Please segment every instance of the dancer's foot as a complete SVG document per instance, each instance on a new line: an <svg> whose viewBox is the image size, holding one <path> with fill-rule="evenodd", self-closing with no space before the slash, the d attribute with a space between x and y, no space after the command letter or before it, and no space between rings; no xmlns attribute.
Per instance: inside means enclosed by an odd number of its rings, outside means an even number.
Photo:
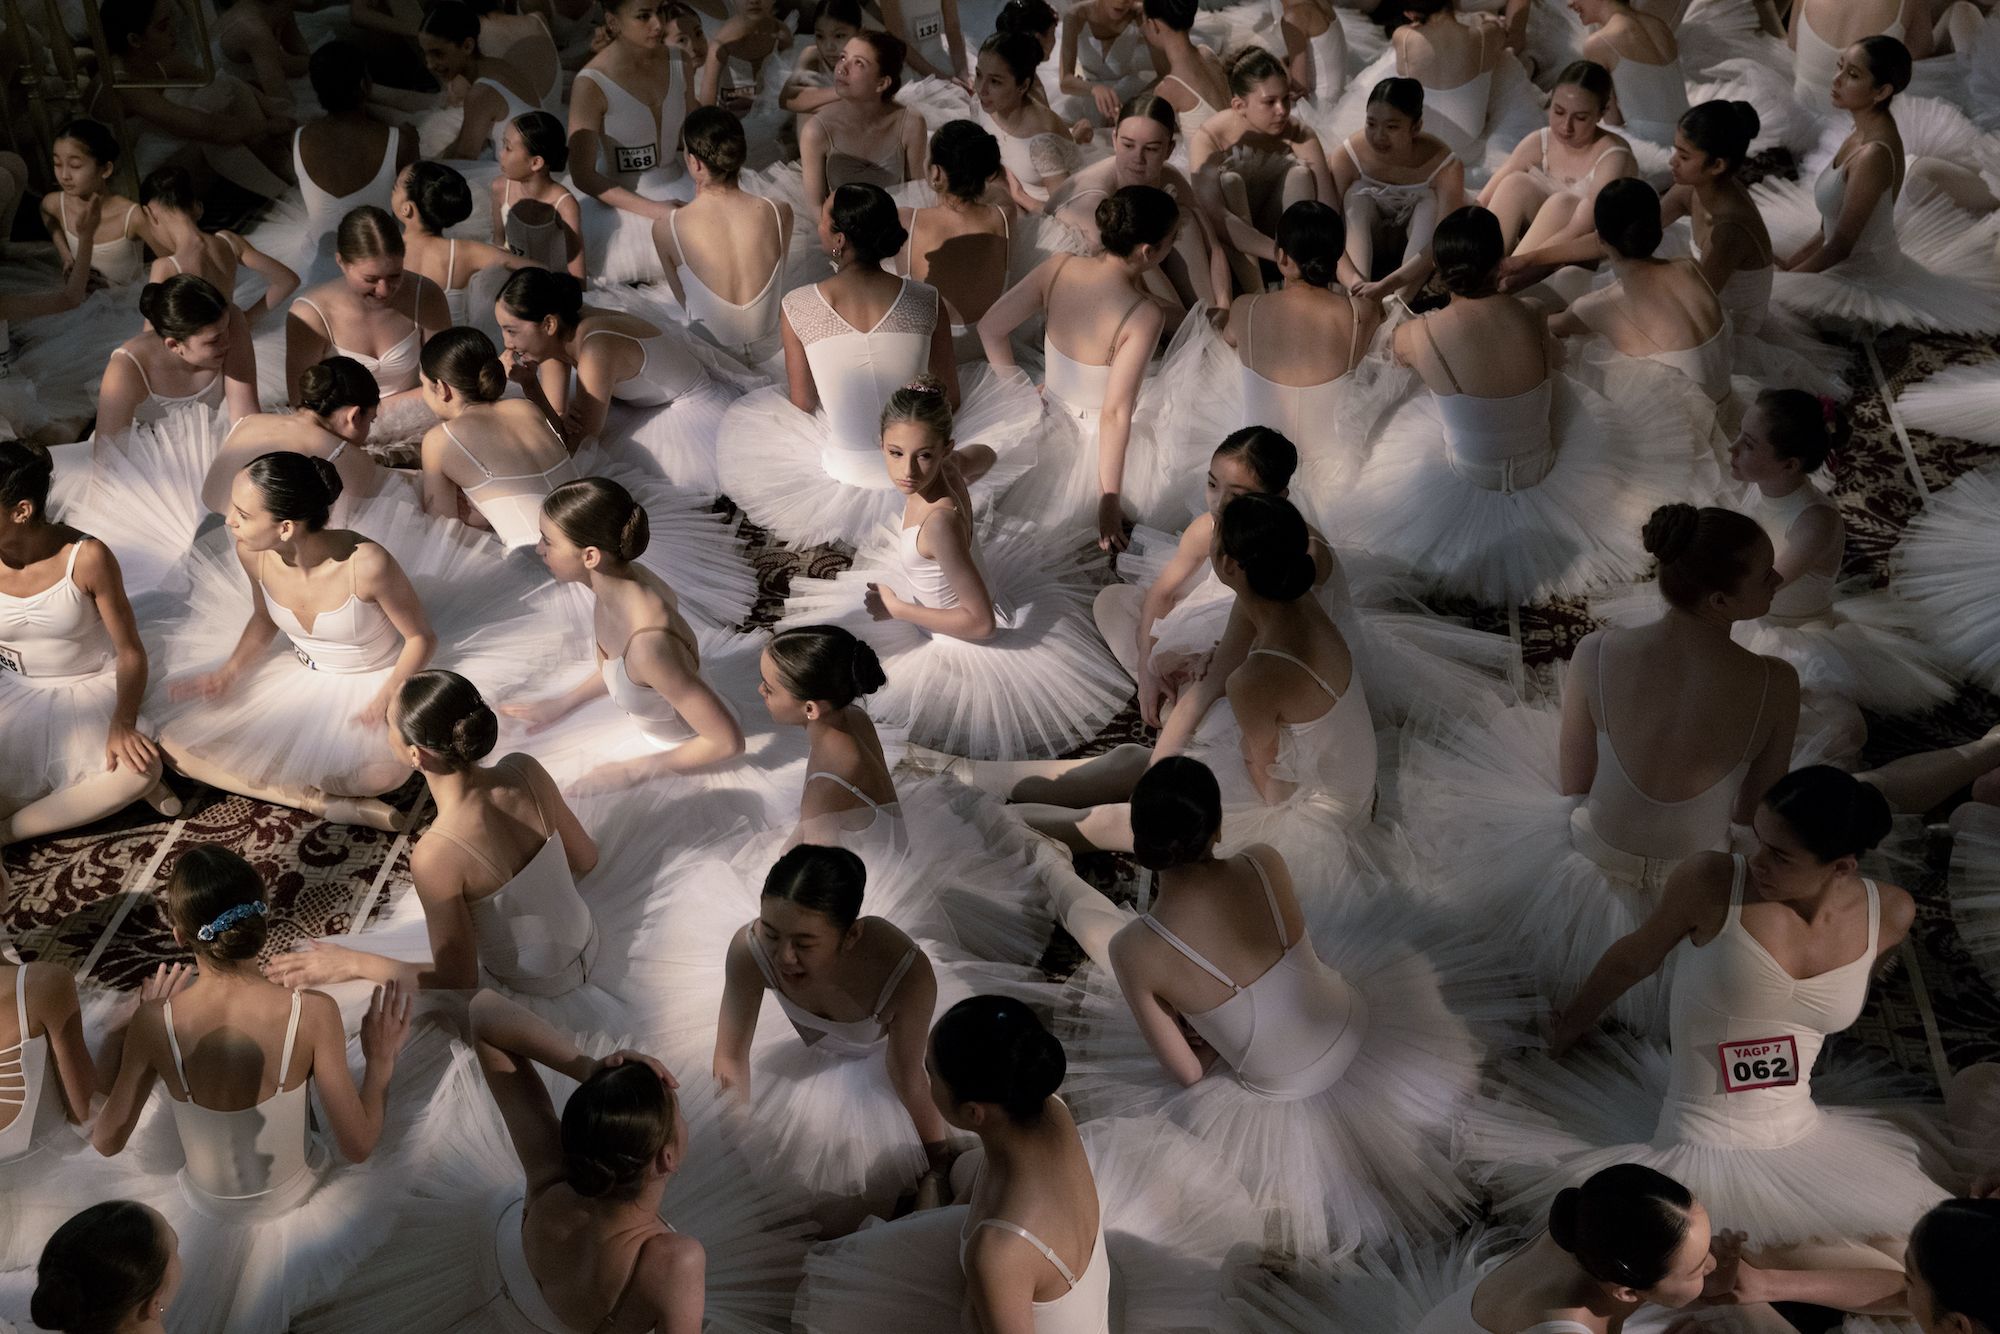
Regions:
<svg viewBox="0 0 2000 1334"><path fill-rule="evenodd" d="M183 810L183 803L162 777L141 796L141 801L161 816L171 819L180 816Z"/></svg>
<svg viewBox="0 0 2000 1334"><path fill-rule="evenodd" d="M400 834L407 829L409 816L377 798L334 797L315 792L317 809L312 811L329 822L357 825Z"/></svg>
<svg viewBox="0 0 2000 1334"><path fill-rule="evenodd" d="M896 771L925 776L947 776L966 785L975 785L971 761L963 757L951 755L945 752L910 743L896 766Z"/></svg>

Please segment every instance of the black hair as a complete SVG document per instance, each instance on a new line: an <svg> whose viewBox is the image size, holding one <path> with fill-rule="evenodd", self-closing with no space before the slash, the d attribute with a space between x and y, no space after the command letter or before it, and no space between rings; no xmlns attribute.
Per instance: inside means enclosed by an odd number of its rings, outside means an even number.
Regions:
<svg viewBox="0 0 2000 1334"><path fill-rule="evenodd" d="M822 18L832 19L847 26L859 29L863 24L863 16L859 0L822 0L815 17L815 23Z"/></svg>
<svg viewBox="0 0 2000 1334"><path fill-rule="evenodd" d="M1179 217L1179 208L1171 195L1157 187L1136 185L1121 187L1099 203L1094 216L1104 251L1120 258L1130 257L1141 245L1159 246L1172 231Z"/></svg>
<svg viewBox="0 0 2000 1334"><path fill-rule="evenodd" d="M1246 96L1257 86L1273 78L1289 80L1285 68L1272 53L1262 47L1253 45L1234 54L1226 61L1226 74L1231 93L1236 96Z"/></svg>
<svg viewBox="0 0 2000 1334"><path fill-rule="evenodd" d="M185 342L204 330L224 321L230 309L230 303L209 279L194 274L176 274L159 283L149 282L142 287L139 298L139 310L160 337Z"/></svg>
<svg viewBox="0 0 2000 1334"><path fill-rule="evenodd" d="M300 406L323 416L346 407L377 408L381 400L380 386L372 374L357 361L347 356L333 355L307 367L301 374L299 388Z"/></svg>
<svg viewBox="0 0 2000 1334"><path fill-rule="evenodd" d="M1994 1259L2000 1255L2000 1199L1950 1199L1937 1204L1919 1220L1908 1237L1907 1266L1920 1277L1931 1292L1934 1316L1953 1314L1965 1317L1977 1330L2000 1334L2000 1278L1996 1278Z"/></svg>
<svg viewBox="0 0 2000 1334"><path fill-rule="evenodd" d="M1878 845L1891 829L1892 815L1888 802L1878 788L1829 765L1809 765L1782 776L1764 795L1762 804L1785 822L1802 844L1821 864L1861 855Z"/></svg>
<svg viewBox="0 0 2000 1334"><path fill-rule="evenodd" d="M1029 84L1035 80L1038 67L1045 58L1039 40L1029 33L1002 31L993 32L980 46L979 54L993 54L1006 68L1017 84Z"/></svg>
<svg viewBox="0 0 2000 1334"><path fill-rule="evenodd" d="M1576 60L1563 67L1551 87L1551 92L1566 86L1575 86L1596 98L1601 108L1608 106L1612 95L1613 83L1611 74L1602 64L1587 60Z"/></svg>
<svg viewBox="0 0 2000 1334"><path fill-rule="evenodd" d="M889 194L879 186L867 183L847 183L836 188L831 197L830 219L832 230L844 236L858 261L871 266L877 265L899 251L909 235L901 222L896 204Z"/></svg>
<svg viewBox="0 0 2000 1334"><path fill-rule="evenodd" d="M1748 569L1748 554L1760 541L1769 542L1760 524L1738 511L1712 506L1697 507L1684 503L1672 503L1656 508L1644 526L1642 541L1646 551L1658 560L1658 581L1662 597L1674 607L1693 608L1708 594L1733 592Z"/></svg>
<svg viewBox="0 0 2000 1334"><path fill-rule="evenodd" d="M239 854L217 843L198 843L179 854L168 880L166 896L168 917L198 955L223 961L240 962L255 959L267 942L269 918L261 910L235 914L231 923L216 930L216 924L232 909L266 903L266 887L257 870Z"/></svg>
<svg viewBox="0 0 2000 1334"><path fill-rule="evenodd" d="M779 630L766 644L782 686L798 700L824 700L838 709L885 686L887 679L875 649L843 627L829 624L792 627Z"/></svg>
<svg viewBox="0 0 2000 1334"><path fill-rule="evenodd" d="M371 203L351 209L343 216L337 228L335 250L338 258L349 263L386 256L401 259L405 253L405 246L399 226L387 211Z"/></svg>
<svg viewBox="0 0 2000 1334"><path fill-rule="evenodd" d="M1755 405L1764 415L1770 445L1779 459L1797 460L1803 472L1811 473L1823 466L1830 454L1843 447L1851 432L1851 425L1835 405L1809 392L1797 389L1764 389L1756 398Z"/></svg>
<svg viewBox="0 0 2000 1334"><path fill-rule="evenodd" d="M439 161L419 160L407 169L405 191L423 227L433 235L441 235L449 228L471 216L472 198L467 180L454 168Z"/></svg>
<svg viewBox="0 0 2000 1334"><path fill-rule="evenodd" d="M244 470L264 501L273 520L299 522L309 533L323 529L330 518L332 506L342 492L342 481L332 461L287 450L264 453L247 464Z"/></svg>
<svg viewBox="0 0 2000 1334"><path fill-rule="evenodd" d="M901 86L907 53L907 44L899 37L889 32L862 28L852 40L861 40L870 46L878 59L878 76L888 78L890 86L882 96L884 102L893 101Z"/></svg>
<svg viewBox="0 0 2000 1334"><path fill-rule="evenodd" d="M1145 118L1153 120L1168 130L1170 136L1179 136L1179 113L1170 102L1155 93L1145 92L1128 99L1121 106L1118 118L1119 122L1133 118Z"/></svg>
<svg viewBox="0 0 2000 1334"><path fill-rule="evenodd" d="M472 41L477 55L480 26L479 15L460 0L434 0L425 7L419 26L419 34L429 36L454 44Z"/></svg>
<svg viewBox="0 0 2000 1334"><path fill-rule="evenodd" d="M543 501L542 512L570 542L580 547L594 547L621 563L641 557L650 543L650 522L647 512L619 482L600 477L589 477L567 482L555 487Z"/></svg>
<svg viewBox="0 0 2000 1334"><path fill-rule="evenodd" d="M494 711L471 681L455 672L429 668L412 674L399 689L393 704L393 721L403 739L450 762L457 769L464 770L491 753L498 740L498 719Z"/></svg>
<svg viewBox="0 0 2000 1334"><path fill-rule="evenodd" d="M470 327L453 327L435 334L424 343L420 356L421 372L432 381L441 382L475 402L490 403L502 398L507 386L507 375L492 342L484 332Z"/></svg>
<svg viewBox="0 0 2000 1334"><path fill-rule="evenodd" d="M1023 33L1038 38L1060 24L1060 15L1046 0L1007 0L995 18L995 31Z"/></svg>
<svg viewBox="0 0 2000 1334"><path fill-rule="evenodd" d="M788 849L767 872L759 898L780 900L826 917L841 933L850 929L860 917L867 876L865 865L857 855L843 847L800 844Z"/></svg>
<svg viewBox="0 0 2000 1334"><path fill-rule="evenodd" d="M1687 1237L1694 1198L1683 1184L1653 1169L1633 1162L1600 1169L1580 1186L1561 1189L1550 1206L1549 1237L1597 1281L1643 1290L1656 1286L1671 1270L1674 1256Z"/></svg>
<svg viewBox="0 0 2000 1334"><path fill-rule="evenodd" d="M944 173L945 193L960 200L976 202L1002 170L1002 162L997 138L981 125L969 120L955 119L945 123L932 135L930 143L930 162Z"/></svg>
<svg viewBox="0 0 2000 1334"><path fill-rule="evenodd" d="M105 38L112 54L122 56L129 50L135 38L141 35L151 24L158 6L158 0L103 0L99 10L100 19Z"/></svg>
<svg viewBox="0 0 2000 1334"><path fill-rule="evenodd" d="M141 183L138 202L142 205L155 205L192 215L202 202L201 195L190 172L182 166L163 166L149 173Z"/></svg>
<svg viewBox="0 0 2000 1334"><path fill-rule="evenodd" d="M543 158L545 169L552 175L566 170L568 159L567 129L561 119L542 109L533 109L515 117L512 122L526 153Z"/></svg>
<svg viewBox="0 0 2000 1334"><path fill-rule="evenodd" d="M101 167L116 164L121 155L119 142L111 130L99 121L88 117L76 117L64 123L55 136L56 140L68 139L80 145Z"/></svg>
<svg viewBox="0 0 2000 1334"><path fill-rule="evenodd" d="M29 1314L36 1327L62 1334L110 1334L161 1290L172 1256L159 1215L143 1204L127 1200L111 1200L92 1205L75 1214L54 1231L40 1253Z"/></svg>
<svg viewBox="0 0 2000 1334"><path fill-rule="evenodd" d="M672 1138L676 1117L676 1095L650 1066L637 1060L598 1068L571 1093L560 1114L560 1137L565 1181L580 1197L631 1200L644 1188L650 1166Z"/></svg>
<svg viewBox="0 0 2000 1334"><path fill-rule="evenodd" d="M498 299L516 318L538 322L553 315L563 328L572 329L581 321L583 306L583 290L581 282L571 274L533 267L516 270L501 289Z"/></svg>
<svg viewBox="0 0 2000 1334"><path fill-rule="evenodd" d="M1496 289L1496 270L1507 252L1497 216L1478 205L1467 205L1455 210L1440 221L1434 229L1432 247L1434 264L1440 279L1452 294L1469 298L1489 295Z"/></svg>
<svg viewBox="0 0 2000 1334"><path fill-rule="evenodd" d="M1853 43L1861 51L1861 61L1876 86L1889 85L1892 94L1880 105L1887 106L1894 96L1909 88L1914 72L1911 52L1900 40L1884 35L1872 35Z"/></svg>
<svg viewBox="0 0 2000 1334"><path fill-rule="evenodd" d="M1155 871L1200 860L1209 855L1222 821L1220 788L1212 771L1198 759L1176 755L1157 762L1142 775L1129 798L1134 856L1142 867Z"/></svg>
<svg viewBox="0 0 2000 1334"><path fill-rule="evenodd" d="M1012 998L979 994L954 1004L934 1025L931 1036L932 1069L959 1103L978 1102L996 1104L1014 1122L1028 1125L1038 1120L1066 1074L1066 1056L1060 1043L1026 1005Z"/></svg>
<svg viewBox="0 0 2000 1334"><path fill-rule="evenodd" d="M1380 80L1370 91L1366 103L1369 107L1384 103L1413 122L1420 122L1424 112L1424 97L1423 86L1417 79L1402 77L1391 77Z"/></svg>
<svg viewBox="0 0 2000 1334"><path fill-rule="evenodd" d="M682 145L685 152L701 163L717 179L726 183L736 181L747 159L747 138L741 121L735 114L722 107L705 106L688 113L682 129Z"/></svg>
<svg viewBox="0 0 2000 1334"><path fill-rule="evenodd" d="M1286 208L1280 218L1274 239L1277 247L1299 268L1301 280L1312 286L1326 289L1337 280L1337 267L1344 250L1346 238L1344 220L1338 210L1317 200L1300 200Z"/></svg>
<svg viewBox="0 0 2000 1334"><path fill-rule="evenodd" d="M1748 157L1750 145L1761 129L1761 120L1754 106L1747 102L1717 99L1696 104L1683 113L1678 122L1679 131L1693 147L1711 159L1727 162L1724 176L1733 175Z"/></svg>
<svg viewBox="0 0 2000 1334"><path fill-rule="evenodd" d="M1593 207L1593 223L1598 237L1626 259L1641 259L1653 256L1662 239L1662 231L1659 195L1652 185L1640 178L1619 178L1606 183L1598 190Z"/></svg>
<svg viewBox="0 0 2000 1334"><path fill-rule="evenodd" d="M366 52L357 42L337 38L315 49L308 59L308 76L317 100L327 114L338 114L359 108L365 103L370 82Z"/></svg>
<svg viewBox="0 0 2000 1334"><path fill-rule="evenodd" d="M1453 8L1453 0L1396 0L1395 8L1405 16L1414 16L1415 20L1420 22L1436 14Z"/></svg>
<svg viewBox="0 0 2000 1334"><path fill-rule="evenodd" d="M31 502L38 516L46 522L48 497L53 471L52 457L46 449L38 444L12 439L0 440L0 510L11 511L23 501Z"/></svg>
<svg viewBox="0 0 2000 1334"><path fill-rule="evenodd" d="M1171 30L1183 33L1191 32L1200 10L1198 0L1143 0L1144 18L1162 23Z"/></svg>
<svg viewBox="0 0 2000 1334"><path fill-rule="evenodd" d="M1231 500L1223 509L1217 523L1222 551L1242 568L1252 593L1272 601L1290 602L1310 592L1317 574L1308 526L1290 501L1272 494L1247 494Z"/></svg>
<svg viewBox="0 0 2000 1334"><path fill-rule="evenodd" d="M1226 436L1213 452L1213 457L1237 457L1245 463L1267 493L1277 494L1286 490L1298 466L1298 454L1295 444L1276 428L1254 425L1239 428Z"/></svg>

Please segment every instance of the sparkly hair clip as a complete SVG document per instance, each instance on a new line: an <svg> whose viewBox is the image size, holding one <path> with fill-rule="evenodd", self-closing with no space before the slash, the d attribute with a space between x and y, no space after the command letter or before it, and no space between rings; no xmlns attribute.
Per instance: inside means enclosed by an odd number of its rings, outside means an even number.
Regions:
<svg viewBox="0 0 2000 1334"><path fill-rule="evenodd" d="M212 942L221 934L254 917L264 917L269 910L263 901L252 901L233 906L225 910L214 920L197 931L197 938L204 942Z"/></svg>
<svg viewBox="0 0 2000 1334"><path fill-rule="evenodd" d="M943 396L944 389L941 383L926 375L906 383L902 388L904 392L932 396Z"/></svg>

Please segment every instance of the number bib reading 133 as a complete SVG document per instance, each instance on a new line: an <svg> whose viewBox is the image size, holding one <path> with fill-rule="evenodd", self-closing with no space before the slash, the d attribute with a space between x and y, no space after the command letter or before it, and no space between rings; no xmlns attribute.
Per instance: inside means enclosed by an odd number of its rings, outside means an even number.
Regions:
<svg viewBox="0 0 2000 1334"><path fill-rule="evenodd" d="M1724 1092L1733 1093L1764 1088L1796 1085L1799 1081L1799 1066L1795 1037L1787 1036L1718 1044Z"/></svg>

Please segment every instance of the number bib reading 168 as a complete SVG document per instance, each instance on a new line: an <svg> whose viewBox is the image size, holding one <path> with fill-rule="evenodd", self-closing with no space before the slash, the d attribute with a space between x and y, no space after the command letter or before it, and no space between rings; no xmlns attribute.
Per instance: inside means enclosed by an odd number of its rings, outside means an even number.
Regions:
<svg viewBox="0 0 2000 1334"><path fill-rule="evenodd" d="M1800 1073L1795 1038L1786 1034L1780 1037L1718 1044L1721 1072L1725 1092L1732 1093L1764 1088L1797 1085Z"/></svg>

